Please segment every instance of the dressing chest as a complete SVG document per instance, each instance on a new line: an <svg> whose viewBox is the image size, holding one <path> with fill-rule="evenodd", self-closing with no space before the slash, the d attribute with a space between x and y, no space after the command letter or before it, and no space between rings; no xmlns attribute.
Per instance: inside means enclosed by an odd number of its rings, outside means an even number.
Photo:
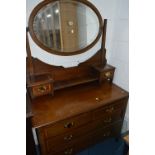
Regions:
<svg viewBox="0 0 155 155"><path fill-rule="evenodd" d="M113 84L106 83L100 86L95 82L88 85L82 85L61 90L56 93L54 97L48 96L35 99L32 104L32 110L34 114L32 119L33 127L35 127L37 131L38 136L42 154L45 155L53 155L74 154L83 149L91 145L96 143L109 137L118 137L120 134L124 116L127 102L128 98L128 93L117 86Z"/></svg>
<svg viewBox="0 0 155 155"><path fill-rule="evenodd" d="M116 68L108 64L107 65L105 44L106 36L107 19L103 21L100 14L94 5L87 1L81 0L47 0L38 4L33 10L29 20L29 26L27 30L27 85L27 93L30 100L31 114L31 123L37 134L41 155L72 155L86 148L110 137L119 137L120 135L129 95L128 92L119 87L113 83L113 79ZM41 48L50 54L62 56L67 60L68 56L74 56L85 53L89 50L89 53L94 52L91 56L85 60L76 61L75 65L69 67L65 67L62 65L53 65L48 63L41 58L34 58L31 54L28 32L29 32L34 42ZM95 49L92 48L100 41L101 42L100 47ZM73 18L70 13L72 13L77 18L71 19ZM64 15L62 14L66 11L68 12ZM93 33L89 37L89 33Z"/></svg>

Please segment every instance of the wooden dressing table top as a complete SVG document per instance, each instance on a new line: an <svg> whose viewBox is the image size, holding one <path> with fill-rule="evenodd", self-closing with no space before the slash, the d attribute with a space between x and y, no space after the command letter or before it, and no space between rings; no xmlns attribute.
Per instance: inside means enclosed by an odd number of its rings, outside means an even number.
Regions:
<svg viewBox="0 0 155 155"><path fill-rule="evenodd" d="M82 113L88 112L95 109L104 106L102 105L107 105L112 102L123 98L128 97L128 92L125 91L119 87L114 84L106 83L99 85L98 83L94 82L92 83L86 84L68 88L56 91L54 95L55 96L45 96L38 98L34 99L31 106L33 115L32 122L33 127L39 127L52 123L68 118L74 116L78 115Z"/></svg>

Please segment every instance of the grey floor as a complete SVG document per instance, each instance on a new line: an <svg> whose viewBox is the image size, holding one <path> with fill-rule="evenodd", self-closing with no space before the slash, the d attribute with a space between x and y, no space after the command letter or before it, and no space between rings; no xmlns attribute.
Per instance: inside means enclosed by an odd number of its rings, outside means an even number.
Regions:
<svg viewBox="0 0 155 155"><path fill-rule="evenodd" d="M124 141L121 139L117 141L115 140L117 139L112 138L114 139L110 138L112 139L109 139L103 142L99 143L94 146L87 149L77 154L78 155L124 155L125 145Z"/></svg>

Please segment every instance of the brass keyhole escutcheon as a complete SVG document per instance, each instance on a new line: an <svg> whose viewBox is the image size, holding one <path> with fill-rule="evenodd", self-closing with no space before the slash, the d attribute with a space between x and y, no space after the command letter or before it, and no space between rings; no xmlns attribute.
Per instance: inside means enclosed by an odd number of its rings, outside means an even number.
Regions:
<svg viewBox="0 0 155 155"><path fill-rule="evenodd" d="M105 118L104 123L110 123L112 120L112 118L110 117L106 119Z"/></svg>
<svg viewBox="0 0 155 155"><path fill-rule="evenodd" d="M112 107L106 110L106 112L108 112L112 113L114 111L114 107Z"/></svg>
<svg viewBox="0 0 155 155"><path fill-rule="evenodd" d="M74 122L69 122L65 124L64 127L66 128L70 128L74 126Z"/></svg>
<svg viewBox="0 0 155 155"><path fill-rule="evenodd" d="M64 137L64 140L68 141L72 139L74 137L71 135Z"/></svg>
<svg viewBox="0 0 155 155"><path fill-rule="evenodd" d="M46 91L46 86L40 86L38 89L38 91L42 92L42 93Z"/></svg>

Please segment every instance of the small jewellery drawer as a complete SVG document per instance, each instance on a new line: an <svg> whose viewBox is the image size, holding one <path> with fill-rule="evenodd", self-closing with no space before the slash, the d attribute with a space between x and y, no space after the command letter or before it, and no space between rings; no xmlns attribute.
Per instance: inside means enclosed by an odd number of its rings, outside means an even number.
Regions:
<svg viewBox="0 0 155 155"><path fill-rule="evenodd" d="M52 75L46 74L38 74L31 76L27 77L27 85L28 91L31 97L31 98L35 98L41 96L49 94L52 94L52 96L54 91L53 84L53 80L51 76Z"/></svg>
<svg viewBox="0 0 155 155"><path fill-rule="evenodd" d="M51 93L51 90L53 90L53 86L50 84L44 84L40 85L32 87L32 92L34 96L41 96L42 95Z"/></svg>
<svg viewBox="0 0 155 155"><path fill-rule="evenodd" d="M76 128L87 123L91 121L91 113L86 113L82 114L78 116L67 119L53 124L49 125L45 127L44 126L44 130L45 138L47 139L54 136L59 135L63 133L71 131L71 130Z"/></svg>
<svg viewBox="0 0 155 155"><path fill-rule="evenodd" d="M114 75L114 70L107 70L109 71L102 72L101 75L103 79L112 79Z"/></svg>
<svg viewBox="0 0 155 155"><path fill-rule="evenodd" d="M118 115L120 110L121 115L123 111L124 113L126 103L126 99L122 99L122 100L117 101L111 105L100 109L97 109L97 110L93 112L93 119L98 119L105 116L105 114L113 114L116 110L118 113Z"/></svg>
<svg viewBox="0 0 155 155"><path fill-rule="evenodd" d="M115 68L115 67L108 65L104 66L104 67L101 65L96 65L92 66L94 73L98 76L100 84L101 83L104 81L107 81L112 82L114 76Z"/></svg>
<svg viewBox="0 0 155 155"><path fill-rule="evenodd" d="M90 123L86 125L85 125L74 130L70 132L65 133L65 134L58 136L60 135L51 138L46 141L47 151L49 152L53 151L52 152L56 150L59 150L60 147L63 147L67 145L72 143L80 137L83 137L89 133L91 133L94 125L92 124L94 123Z"/></svg>

